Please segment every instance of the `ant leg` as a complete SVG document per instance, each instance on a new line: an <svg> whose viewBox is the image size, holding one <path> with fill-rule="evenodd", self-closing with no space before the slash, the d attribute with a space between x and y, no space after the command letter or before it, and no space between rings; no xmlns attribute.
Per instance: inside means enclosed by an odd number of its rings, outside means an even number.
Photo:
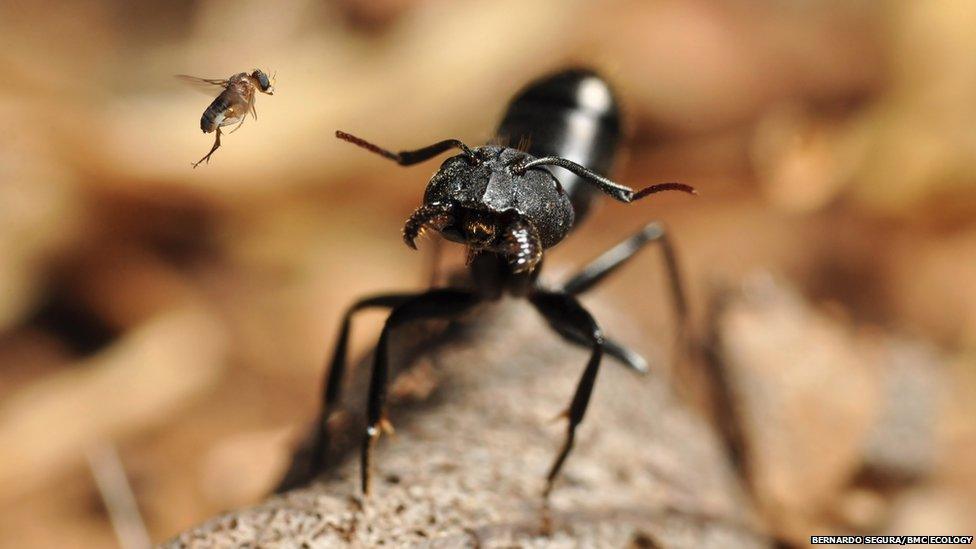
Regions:
<svg viewBox="0 0 976 549"><path fill-rule="evenodd" d="M198 162L192 163L192 167L195 168L201 163L205 161L209 164L209 160L212 155L220 146L220 142L221 130L219 126L216 130L216 137L215 142L211 150L202 158Z"/></svg>
<svg viewBox="0 0 976 549"><path fill-rule="evenodd" d="M643 356L610 338L604 338L604 350L607 355L614 358L628 368L643 376L649 372L647 360ZM567 327L549 321L550 326L566 341L575 345L590 347L591 343L589 339L581 334Z"/></svg>
<svg viewBox="0 0 976 549"><path fill-rule="evenodd" d="M475 156L473 151L461 141L456 139L447 139L413 151L402 151L396 152L385 149L363 139L342 131L336 131L336 137L354 144L369 151L394 161L403 166L408 166L428 160L450 149L455 148L462 150L464 154L473 160Z"/></svg>
<svg viewBox="0 0 976 549"><path fill-rule="evenodd" d="M435 289L415 296L395 307L387 319L382 331L375 350L370 381L367 411L368 423L361 450L361 487L365 496L370 494L370 470L373 448L382 430L389 430L389 425L384 412L387 390L389 367L389 355L388 342L390 334L394 329L409 321L439 318L454 318L479 303L480 299L477 295L469 291L453 289Z"/></svg>
<svg viewBox="0 0 976 549"><path fill-rule="evenodd" d="M688 314L687 301L681 275L673 245L663 224L658 222L652 222L644 227L640 232L623 241L594 260L564 284L563 289L568 294L579 295L587 291L613 272L650 242L660 244L667 271L674 312L679 328L679 336L684 337L688 328Z"/></svg>
<svg viewBox="0 0 976 549"><path fill-rule="evenodd" d="M646 375L649 371L647 360L643 356L636 352L610 338L604 338L604 349L608 355L618 360L625 366L642 375Z"/></svg>
<svg viewBox="0 0 976 549"><path fill-rule="evenodd" d="M564 463L574 445L576 428L582 420L586 411L599 369L603 352L604 340L600 329L592 315L581 306L574 296L567 294L540 291L530 296L530 300L537 310L552 323L563 323L573 326L578 333L586 335L590 343L591 355L577 387L571 403L566 413L568 421L567 434L561 449L549 471L543 496L547 498Z"/></svg>
<svg viewBox="0 0 976 549"><path fill-rule="evenodd" d="M362 310L372 308L392 308L405 302L418 294L410 293L408 294L389 294L372 296L361 299L348 308L344 315L328 370L326 380L323 386L322 408L318 421L316 434L312 446L308 479L314 478L323 467L330 440L327 422L340 402L347 361L348 345L353 315Z"/></svg>

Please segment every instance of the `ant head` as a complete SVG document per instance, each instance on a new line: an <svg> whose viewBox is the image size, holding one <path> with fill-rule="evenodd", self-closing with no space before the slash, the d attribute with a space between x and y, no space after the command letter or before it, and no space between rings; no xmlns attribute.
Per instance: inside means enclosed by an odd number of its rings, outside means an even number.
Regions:
<svg viewBox="0 0 976 549"><path fill-rule="evenodd" d="M570 200L555 177L547 169L523 167L534 158L518 149L492 146L483 146L447 159L429 182L423 200L424 206L435 208L452 219L449 223L434 227L447 239L466 244L473 249L491 249L501 243L512 224L531 225L538 234L539 243L543 249L552 247L566 236L573 224L574 214Z"/></svg>
<svg viewBox="0 0 976 549"><path fill-rule="evenodd" d="M266 73L258 69L256 69L252 72L251 77L257 80L260 91L269 95L273 95L274 89L272 79L269 79Z"/></svg>
<svg viewBox="0 0 976 549"><path fill-rule="evenodd" d="M425 161L451 149L459 149L463 152L447 159L428 183L423 203L409 218L403 230L404 241L411 247L415 247L415 239L427 230L435 230L450 240L467 244L470 259L485 251L505 256L515 273L532 271L542 258L542 250L553 246L564 238L572 226L575 217L572 203L560 184L544 166L556 166L570 171L616 200L627 203L661 191L672 190L695 193L692 187L679 183L661 183L634 191L565 158L555 156L536 158L523 151L509 147L487 146L472 149L457 139L447 139L416 150L394 152L342 131L337 131L335 136L405 166Z"/></svg>

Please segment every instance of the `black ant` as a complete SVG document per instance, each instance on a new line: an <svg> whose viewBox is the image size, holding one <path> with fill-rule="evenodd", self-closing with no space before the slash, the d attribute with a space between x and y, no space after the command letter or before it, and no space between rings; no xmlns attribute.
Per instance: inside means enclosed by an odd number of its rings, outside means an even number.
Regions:
<svg viewBox="0 0 976 549"><path fill-rule="evenodd" d="M638 372L646 372L646 361L639 355L603 335L596 321L575 297L594 286L651 241L662 244L675 310L682 327L686 320L686 304L673 248L661 223L651 223L592 262L558 289L546 289L536 283L545 250L559 243L585 215L601 192L625 204L661 191L674 190L695 194L693 187L678 183L657 184L635 191L598 174L611 166L621 133L617 103L608 84L592 71L577 69L560 72L528 85L511 103L496 135L506 143L530 143L526 150L490 145L474 148L451 138L414 151L392 152L341 131L336 136L408 167L455 148L462 152L445 160L428 184L422 204L406 221L402 234L407 245L415 249L415 239L428 229L438 232L446 239L465 244L474 290L455 287L437 288L417 293L376 295L359 300L345 312L326 383L322 414L312 450L312 470L322 466L328 440L326 421L340 402L352 315L366 308L391 308L376 348L369 388L366 429L361 452L361 488L369 494L372 450L382 430L389 429L384 410L389 378L388 340L393 331L408 322L424 319L453 319L480 303L507 294L527 298L557 333L570 342L589 347L591 355L565 416L568 420L567 437L549 471L544 493L547 497L574 443L576 428L584 417L604 351Z"/></svg>

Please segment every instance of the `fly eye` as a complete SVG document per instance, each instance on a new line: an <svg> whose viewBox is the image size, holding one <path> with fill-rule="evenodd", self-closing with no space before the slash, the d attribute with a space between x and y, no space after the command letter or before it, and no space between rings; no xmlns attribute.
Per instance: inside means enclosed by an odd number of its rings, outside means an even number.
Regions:
<svg viewBox="0 0 976 549"><path fill-rule="evenodd" d="M266 91L271 86L269 78L266 74L259 70L255 70L252 74L253 78L257 79L259 85L262 91Z"/></svg>

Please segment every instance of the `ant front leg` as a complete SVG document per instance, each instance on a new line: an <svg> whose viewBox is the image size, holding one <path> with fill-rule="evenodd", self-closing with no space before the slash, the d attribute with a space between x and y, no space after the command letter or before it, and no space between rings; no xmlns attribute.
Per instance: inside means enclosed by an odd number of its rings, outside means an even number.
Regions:
<svg viewBox="0 0 976 549"><path fill-rule="evenodd" d="M604 340L600 329L592 315L581 306L575 297L567 294L539 291L529 297L532 304L552 325L565 324L571 326L576 333L585 334L590 342L591 354L586 367L578 384L571 403L565 414L568 421L567 433L562 447L550 469L543 495L547 498L564 463L574 445L576 428L584 417L593 389L603 354Z"/></svg>
<svg viewBox="0 0 976 549"><path fill-rule="evenodd" d="M205 162L209 163L209 160L212 155L220 146L221 129L218 126L216 129L216 137L215 142L213 146L209 152L202 158L198 162L192 163L192 167L195 168L201 163Z"/></svg>
<svg viewBox="0 0 976 549"><path fill-rule="evenodd" d="M310 452L309 469L304 478L297 479L279 487L278 492L306 483L319 474L325 465L325 459L329 448L330 436L328 428L328 421L340 403L347 362L348 346L352 320L355 314L363 310L373 308L394 308L419 294L413 293L398 293L372 296L361 299L348 308L344 315L327 372L322 395L322 406Z"/></svg>
<svg viewBox="0 0 976 549"><path fill-rule="evenodd" d="M636 234L618 244L597 258L569 280L563 287L564 291L572 295L579 295L589 290L626 262L649 243L656 243L660 245L666 268L675 318L678 325L678 336L682 339L688 336L689 324L687 300L675 251L664 225L659 222L651 222Z"/></svg>
<svg viewBox="0 0 976 549"><path fill-rule="evenodd" d="M382 430L390 428L385 416L385 405L389 373L389 337L393 330L410 321L426 319L448 319L456 317L468 310L481 300L477 295L469 291L453 289L436 289L414 296L394 308L384 325L375 351L370 381L367 411L367 427L361 451L361 487L364 495L370 495L370 472L373 448Z"/></svg>

